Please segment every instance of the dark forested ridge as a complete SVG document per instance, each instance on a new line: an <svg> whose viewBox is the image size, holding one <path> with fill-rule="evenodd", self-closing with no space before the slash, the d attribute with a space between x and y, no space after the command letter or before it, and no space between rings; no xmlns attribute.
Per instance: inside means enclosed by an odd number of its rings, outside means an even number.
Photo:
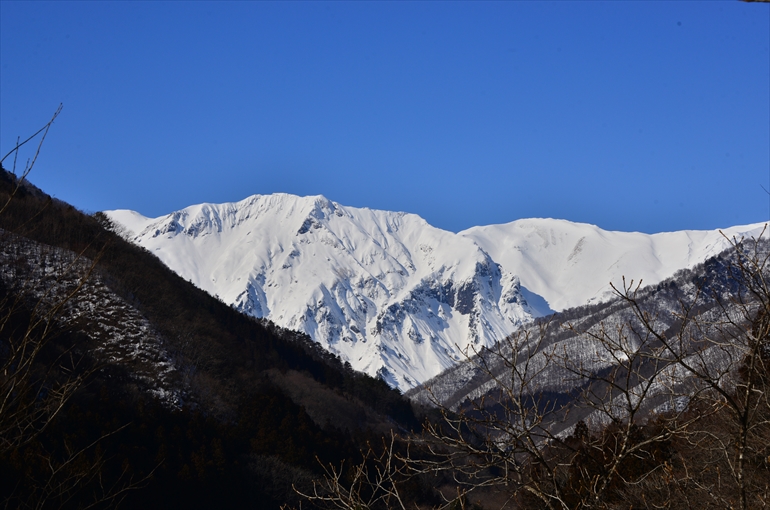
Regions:
<svg viewBox="0 0 770 510"><path fill-rule="evenodd" d="M232 507L269 508L297 500L290 486L306 486L321 470L318 460L327 464L354 463L367 440L379 437L391 429L408 430L420 427L410 404L382 381L354 372L306 337L244 316L177 276L147 251L125 241L104 226L105 219L83 213L27 184L16 189L16 177L4 170L0 176L0 204L9 203L0 216L6 279L0 281L2 362L13 358L13 346L35 337L40 347L25 381L36 387L32 402L43 402L71 379L84 376L57 412L35 415L29 428L14 425L19 440L6 442L0 454L0 498L7 506L84 507L96 500L108 507L122 500L127 507L167 508L184 506L190 508ZM155 339L154 350L148 350L148 339L126 333L131 327ZM92 324L102 306L107 323L118 314L113 324ZM87 311L77 311L90 291L92 297ZM8 390L21 409L23 401L18 390ZM134 347L109 344L116 335ZM99 329L110 328L111 334L99 334ZM174 399L158 397L174 392ZM11 360L14 370L23 363ZM77 288L80 278L88 282Z"/></svg>

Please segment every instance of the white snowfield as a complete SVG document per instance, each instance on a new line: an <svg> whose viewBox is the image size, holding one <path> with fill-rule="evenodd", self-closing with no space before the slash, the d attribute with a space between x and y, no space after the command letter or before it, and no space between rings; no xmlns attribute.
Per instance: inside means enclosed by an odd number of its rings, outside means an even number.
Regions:
<svg viewBox="0 0 770 510"><path fill-rule="evenodd" d="M718 231L686 231L651 235L604 231L595 226L550 219L527 219L507 224L473 228L457 234L432 227L417 215L342 206L321 196L310 197L277 194L253 196L236 203L195 205L159 218L148 218L129 210L105 211L130 241L149 249L178 274L249 315L267 318L285 328L302 331L361 371L383 377L390 385L405 391L457 363L465 349L487 347L537 316L610 297L609 281L619 283L623 275L652 285L723 250L729 243ZM763 223L723 230L727 236L758 236Z"/></svg>
<svg viewBox="0 0 770 510"><path fill-rule="evenodd" d="M766 224L762 223L707 231L690 230L652 234L606 231L594 225L551 219L522 219L507 224L473 227L458 234L473 240L507 271L519 276L522 287L546 300L552 310L557 311L605 300L613 296L610 282L621 290L624 275L627 282L643 280L643 285L655 284L671 276L678 270L691 267L721 252L729 246L729 241L761 236ZM770 232L763 235L766 239Z"/></svg>

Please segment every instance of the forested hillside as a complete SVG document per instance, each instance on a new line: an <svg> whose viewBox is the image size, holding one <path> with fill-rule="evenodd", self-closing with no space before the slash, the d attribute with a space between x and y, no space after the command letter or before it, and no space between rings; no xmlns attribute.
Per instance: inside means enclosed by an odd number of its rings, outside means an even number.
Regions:
<svg viewBox="0 0 770 510"><path fill-rule="evenodd" d="M3 170L0 180L0 204L7 204L0 215L0 236L3 276L0 280L2 388L3 392L0 497L7 507L79 508L95 503L110 507L123 500L126 507L166 508L183 506L191 508L232 507L269 508L297 500L291 485L304 486L321 472L320 463L354 463L366 441L392 430L412 430L419 426L408 402L381 381L356 373L303 336L244 316L177 276L146 250L129 244L103 227L104 218L89 216L51 197Z"/></svg>

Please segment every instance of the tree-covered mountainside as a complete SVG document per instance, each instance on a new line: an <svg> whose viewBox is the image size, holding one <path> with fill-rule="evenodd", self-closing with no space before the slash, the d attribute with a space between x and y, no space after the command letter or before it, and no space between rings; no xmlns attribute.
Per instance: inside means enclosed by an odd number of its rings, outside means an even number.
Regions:
<svg viewBox="0 0 770 510"><path fill-rule="evenodd" d="M193 508L230 507L269 508L297 500L291 485L304 486L321 472L320 463L354 462L366 441L392 430L408 430L420 427L410 404L381 381L355 372L302 335L247 317L179 277L146 250L130 244L104 227L105 218L86 215L3 170L0 179L0 203L7 204L0 214L0 303L2 310L0 362L4 363L0 461L0 498L8 507L84 507L94 502L110 507L122 499L127 507L165 508L182 506Z"/></svg>

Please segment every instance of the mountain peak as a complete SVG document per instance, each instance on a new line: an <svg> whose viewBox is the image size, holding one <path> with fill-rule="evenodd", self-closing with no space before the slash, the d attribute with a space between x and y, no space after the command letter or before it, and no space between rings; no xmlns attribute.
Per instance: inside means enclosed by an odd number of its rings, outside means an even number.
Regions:
<svg viewBox="0 0 770 510"><path fill-rule="evenodd" d="M624 275L653 284L727 246L718 231L686 232L652 235L604 231L593 225L544 218L518 220L507 224L475 227L456 234L433 227L418 215L343 206L320 195L304 197L281 193L269 195L254 195L236 203L194 205L154 220L131 211L107 211L107 215L123 228L125 237L155 253L162 261L185 278L247 314L267 318L285 328L302 331L361 371L378 376L404 391L455 364L467 350L490 346L536 316L609 297L609 283ZM730 230L739 233L754 233L756 225Z"/></svg>

